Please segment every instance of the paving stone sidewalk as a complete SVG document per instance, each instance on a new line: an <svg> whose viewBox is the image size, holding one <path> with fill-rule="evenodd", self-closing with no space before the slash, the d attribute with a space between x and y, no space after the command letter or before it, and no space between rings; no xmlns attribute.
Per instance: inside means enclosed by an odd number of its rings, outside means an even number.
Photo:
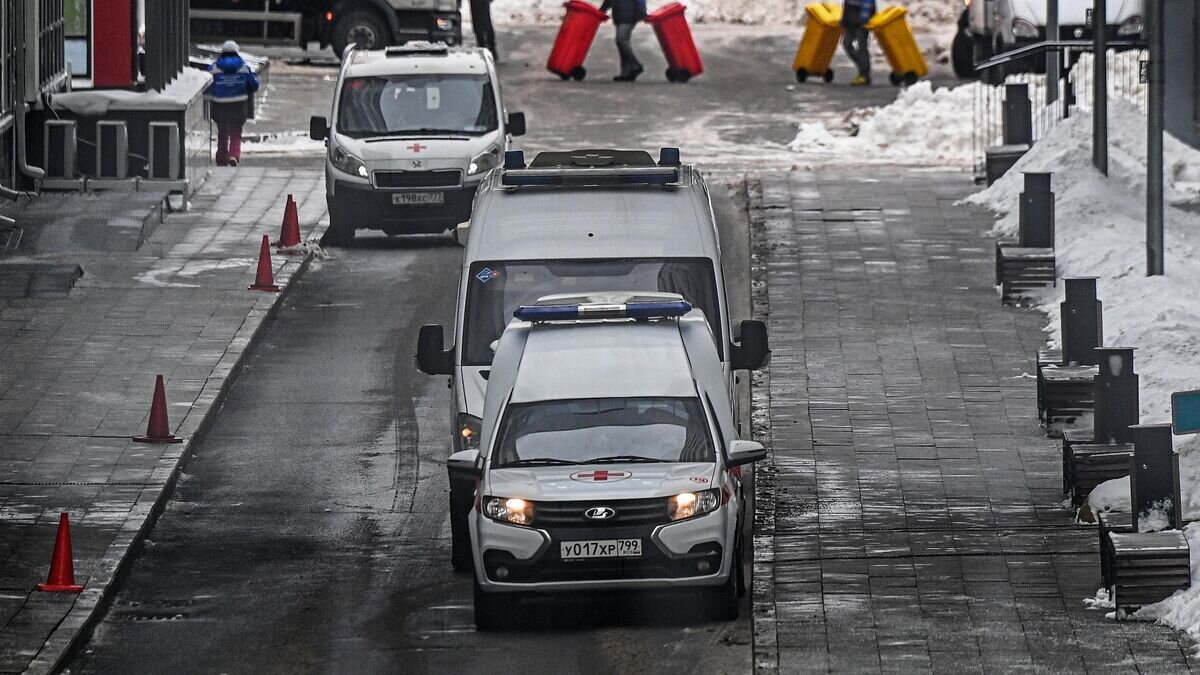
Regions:
<svg viewBox="0 0 1200 675"><path fill-rule="evenodd" d="M1061 508L1060 449L1039 430L1035 412L1034 354L1044 343L1042 315L1001 305L994 289L990 214L953 204L974 189L965 175L918 172L885 175L817 170L764 177L752 188L751 213L756 263L767 286L758 299L768 313L773 356L769 372L761 376L755 405L770 416L755 428L770 435L772 462L761 466L754 592L756 669L803 672L1177 672L1191 668L1193 647L1167 628L1145 623L1112 621L1081 603L1100 586L1094 527L1073 525L1071 513Z"/></svg>
<svg viewBox="0 0 1200 675"><path fill-rule="evenodd" d="M146 523L222 394L238 362L280 296L246 290L253 279L262 234L278 237L286 193L293 193L299 204L302 233L306 238L324 229L323 181L318 171L244 167L216 170L192 201L190 211L170 215L136 251L61 250L36 257L37 261L67 259L84 267L84 276L66 298L0 299L0 672L51 671L107 591L118 567L147 527ZM34 592L33 588L46 576L60 511L70 513L77 582L86 585L82 595ZM145 432L155 374L165 375L171 430L189 440L181 445L134 444L129 437ZM284 284L305 266L306 256L274 256L276 282Z"/></svg>

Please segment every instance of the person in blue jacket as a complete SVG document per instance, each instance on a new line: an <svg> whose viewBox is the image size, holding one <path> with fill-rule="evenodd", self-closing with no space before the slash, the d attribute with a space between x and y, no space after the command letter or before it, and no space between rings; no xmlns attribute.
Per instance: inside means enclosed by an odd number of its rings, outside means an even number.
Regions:
<svg viewBox="0 0 1200 675"><path fill-rule="evenodd" d="M219 166L235 166L239 164L243 125L249 116L250 96L259 89L259 81L239 54L239 45L230 39L223 44L220 56L210 68L213 78L211 93L211 116L218 129L218 139L216 162Z"/></svg>
<svg viewBox="0 0 1200 675"><path fill-rule="evenodd" d="M620 74L614 77L614 81L625 81L632 82L643 72L644 68L634 53L631 43L631 36L636 24L644 19L646 15L646 9L645 0L604 0L601 7L601 11L610 11L616 29L616 45L620 57L621 69Z"/></svg>
<svg viewBox="0 0 1200 675"><path fill-rule="evenodd" d="M865 26L876 12L876 0L844 0L841 24L844 30L843 46L850 59L855 63L858 73L851 81L851 85L869 85L871 80L871 64L869 48L869 34Z"/></svg>

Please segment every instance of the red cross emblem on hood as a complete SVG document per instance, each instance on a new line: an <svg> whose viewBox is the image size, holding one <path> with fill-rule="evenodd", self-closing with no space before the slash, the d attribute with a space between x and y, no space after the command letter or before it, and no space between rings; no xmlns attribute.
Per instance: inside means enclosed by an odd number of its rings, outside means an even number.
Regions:
<svg viewBox="0 0 1200 675"><path fill-rule="evenodd" d="M418 142L406 147L415 153L419 153L423 150L428 148L428 146L423 145Z"/></svg>
<svg viewBox="0 0 1200 675"><path fill-rule="evenodd" d="M576 472L569 477L573 480L583 482L605 482L622 480L628 478L632 475L630 472L624 471L597 470L589 472Z"/></svg>

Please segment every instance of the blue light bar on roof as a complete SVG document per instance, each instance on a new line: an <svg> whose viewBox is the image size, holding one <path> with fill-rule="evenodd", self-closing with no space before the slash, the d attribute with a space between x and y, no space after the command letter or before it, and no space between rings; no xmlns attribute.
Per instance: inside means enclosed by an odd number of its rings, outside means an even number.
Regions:
<svg viewBox="0 0 1200 675"><path fill-rule="evenodd" d="M664 301L660 302L637 302L622 304L592 303L586 304L542 305L528 305L519 307L513 314L518 320L534 322L565 321L584 319L653 319L678 317L687 314L692 308L691 304L685 301Z"/></svg>

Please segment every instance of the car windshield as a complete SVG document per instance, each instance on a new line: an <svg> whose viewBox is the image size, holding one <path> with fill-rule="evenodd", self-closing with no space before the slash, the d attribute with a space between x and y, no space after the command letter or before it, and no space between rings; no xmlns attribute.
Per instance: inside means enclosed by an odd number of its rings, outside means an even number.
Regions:
<svg viewBox="0 0 1200 675"><path fill-rule="evenodd" d="M343 84L338 112L337 129L339 133L356 138L410 134L456 134L479 135L498 128L498 113L493 88L489 77L478 75L442 74L401 75L346 78Z"/></svg>
<svg viewBox="0 0 1200 675"><path fill-rule="evenodd" d="M637 397L549 401L513 404L508 407L500 426L492 468L526 465L660 462L715 462L714 448L699 398Z"/></svg>
<svg viewBox="0 0 1200 675"><path fill-rule="evenodd" d="M704 312L719 346L722 333L713 263L705 258L639 259L477 262L471 265L464 315L463 366L488 366L493 358L492 343L498 340L516 310L523 304L529 304L546 295L566 293L626 292L653 291L677 293Z"/></svg>

